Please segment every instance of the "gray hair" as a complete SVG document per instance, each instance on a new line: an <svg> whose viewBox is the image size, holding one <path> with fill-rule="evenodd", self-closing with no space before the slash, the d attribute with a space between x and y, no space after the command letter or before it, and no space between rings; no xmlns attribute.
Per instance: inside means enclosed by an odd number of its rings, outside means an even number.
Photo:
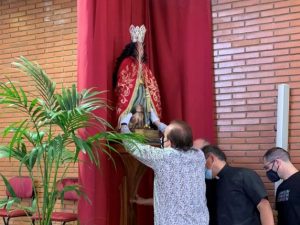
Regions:
<svg viewBox="0 0 300 225"><path fill-rule="evenodd" d="M207 158L209 154L213 154L214 155L219 159L222 161L226 162L227 159L225 154L218 146L214 145L207 145L203 147L202 150L206 158Z"/></svg>
<svg viewBox="0 0 300 225"><path fill-rule="evenodd" d="M268 162L275 161L273 160L280 159L286 162L290 161L290 155L285 149L278 147L274 147L268 150L267 151L264 155L264 159Z"/></svg>

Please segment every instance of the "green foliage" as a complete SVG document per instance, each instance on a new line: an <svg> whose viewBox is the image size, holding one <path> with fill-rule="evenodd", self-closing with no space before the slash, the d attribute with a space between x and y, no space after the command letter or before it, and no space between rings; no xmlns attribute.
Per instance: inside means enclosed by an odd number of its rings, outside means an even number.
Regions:
<svg viewBox="0 0 300 225"><path fill-rule="evenodd" d="M75 84L70 88L62 88L60 93L56 88L56 84L51 80L43 69L37 64L29 61L24 57L20 57L18 61L13 63L15 67L33 79L36 90L35 95L27 92L9 79L7 82L0 82L0 104L15 110L23 115L19 122L12 123L3 130L3 137L10 137L9 143L4 146L0 146L0 158L14 158L20 162L19 172L23 171L25 167L33 182L38 179L42 179L43 190L42 201L33 200L33 205L30 210L34 210L42 216L42 220L38 222L42 225L49 225L49 219L54 208L56 199L67 191L75 191L80 193L79 186L72 186L60 191L56 190L56 182L63 178L72 164L78 161L79 152L86 154L92 163L99 166L99 153L102 152L108 154L112 151L116 151L110 143L122 143L122 140L130 141L134 140L143 141L142 137L129 134L120 134L113 131L105 131L108 130L113 130L110 124L102 118L94 114L95 110L105 109L108 107L105 101L99 97L104 93L93 89L89 89L78 92ZM89 135L85 139L79 136L78 132L80 129L98 131L93 135ZM1 201L0 204L5 204L9 207L20 200L14 197L8 200ZM15 196L12 189L4 176L2 176L8 190ZM36 189L34 189L35 196L39 196ZM62 176L58 171L63 170Z"/></svg>

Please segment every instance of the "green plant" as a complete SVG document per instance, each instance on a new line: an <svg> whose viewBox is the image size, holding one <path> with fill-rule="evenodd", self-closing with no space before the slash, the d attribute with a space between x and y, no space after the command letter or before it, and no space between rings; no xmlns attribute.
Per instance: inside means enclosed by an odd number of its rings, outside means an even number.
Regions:
<svg viewBox="0 0 300 225"><path fill-rule="evenodd" d="M113 129L108 122L94 113L97 110L105 109L108 107L105 101L98 96L103 93L92 89L85 90L78 92L75 85L70 88L63 88L59 94L56 88L56 84L49 78L44 70L36 63L31 62L21 56L18 61L12 64L33 79L37 91L32 93L27 92L15 82L9 81L0 83L0 104L22 113L21 121L10 124L3 132L4 137L10 137L9 143L4 146L0 146L0 158L13 158L19 161L20 165L19 169L19 173L23 173L24 167L32 180L41 179L41 184L43 188L42 195L38 195L38 189L34 187L35 196L40 196L42 199L35 201L31 210L35 210L42 218L38 223L41 225L49 225L51 216L58 196L64 194L64 192L74 190L80 193L79 188L75 186L59 192L56 188L56 183L65 176L69 169L70 165L78 161L79 152L82 152L87 155L91 162L99 166L99 152L103 152L109 155L109 151L115 149L109 144L112 142L121 142L125 140L129 141L133 138L140 138L129 134L120 134L116 132L108 132ZM83 139L77 132L81 129L88 129L98 130L95 135L90 135ZM5 185L9 186L5 177Z"/></svg>

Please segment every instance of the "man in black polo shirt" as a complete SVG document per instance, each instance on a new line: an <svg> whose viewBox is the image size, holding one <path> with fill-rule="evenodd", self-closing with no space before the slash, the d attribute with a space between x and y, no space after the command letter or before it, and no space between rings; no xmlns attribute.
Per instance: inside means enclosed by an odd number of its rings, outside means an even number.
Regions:
<svg viewBox="0 0 300 225"><path fill-rule="evenodd" d="M276 194L276 209L278 212L278 225L300 225L300 173L296 167L291 163L289 153L283 149L278 147L275 147L270 149L265 153L264 158L264 167L266 171L267 177L273 182L279 181L281 177L283 181L278 187Z"/></svg>
<svg viewBox="0 0 300 225"><path fill-rule="evenodd" d="M216 225L274 225L274 221L271 207L269 202L267 199L267 194L263 184L259 176L253 171L249 169L227 166L225 154L216 146L208 145L202 149L206 158L206 178L209 179L216 178Z"/></svg>

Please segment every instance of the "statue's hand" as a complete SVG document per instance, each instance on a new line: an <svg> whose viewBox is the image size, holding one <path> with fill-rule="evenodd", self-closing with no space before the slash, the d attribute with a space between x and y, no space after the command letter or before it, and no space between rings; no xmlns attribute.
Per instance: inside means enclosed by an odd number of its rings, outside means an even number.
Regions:
<svg viewBox="0 0 300 225"><path fill-rule="evenodd" d="M150 119L152 123L155 123L160 121L160 120L152 108L151 107L150 114Z"/></svg>

